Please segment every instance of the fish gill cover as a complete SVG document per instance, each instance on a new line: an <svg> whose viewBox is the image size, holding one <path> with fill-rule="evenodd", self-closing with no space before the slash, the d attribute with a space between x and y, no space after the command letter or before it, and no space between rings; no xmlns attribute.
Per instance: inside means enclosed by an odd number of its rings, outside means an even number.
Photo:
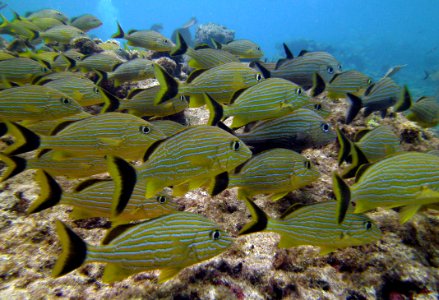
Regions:
<svg viewBox="0 0 439 300"><path fill-rule="evenodd" d="M349 1L172 1L107 0L77 1L0 1L0 173L0 298L13 299L45 298L246 299L437 299L439 290L438 224L439 194L438 128L439 118L439 47L437 36L439 3L432 1Z"/></svg>

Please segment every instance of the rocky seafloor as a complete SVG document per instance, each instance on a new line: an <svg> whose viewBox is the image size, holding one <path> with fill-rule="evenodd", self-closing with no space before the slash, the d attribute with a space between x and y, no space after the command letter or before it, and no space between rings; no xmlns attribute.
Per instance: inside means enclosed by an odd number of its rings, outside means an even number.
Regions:
<svg viewBox="0 0 439 300"><path fill-rule="evenodd" d="M110 224L104 219L97 218L73 222L67 217L72 208L60 205L33 215L26 215L25 211L31 202L37 198L39 188L33 179L34 171L26 171L0 185L0 299L7 299L171 299L352 299L439 299L439 238L438 234L439 216L431 212L418 214L406 224L400 225L397 211L380 209L367 214L378 224L384 235L378 242L362 246L346 248L323 256L319 255L319 247L301 246L288 249L278 249L279 236L274 233L259 233L238 237L232 247L222 254L212 259L184 269L174 278L162 284L157 283L157 272L141 272L117 283L105 284L101 282L104 265L95 263L88 264L60 278L51 278L51 271L61 251L60 245L54 228L55 220L60 219L68 224L89 243L98 244ZM331 175L337 168L338 145L334 142L322 148L305 150L303 154L312 160L322 175L314 184L294 192L277 202L272 202L262 196L257 198L256 203L270 216L277 217L293 203L308 204L333 198ZM244 203L236 199L236 189L228 189L212 199L204 190L195 190L176 200L182 210L199 213L215 221L234 236L251 219ZM400 136L405 150L425 151L439 148L439 140L430 131L421 129L399 114L390 118L369 117L368 123L383 123L391 125ZM330 102L332 112L330 124L342 126L349 136L364 127L366 120L359 118L350 125L342 125L346 105L344 101ZM185 113L191 124L205 123L208 113L203 109L190 109ZM73 182L58 178L66 189L73 187Z"/></svg>

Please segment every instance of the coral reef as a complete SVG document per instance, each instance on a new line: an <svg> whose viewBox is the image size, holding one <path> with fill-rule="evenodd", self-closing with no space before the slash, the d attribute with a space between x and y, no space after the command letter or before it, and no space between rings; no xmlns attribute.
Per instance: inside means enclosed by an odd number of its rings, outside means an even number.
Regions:
<svg viewBox="0 0 439 300"><path fill-rule="evenodd" d="M226 43L234 40L235 35L235 31L229 29L224 26L213 23L208 23L206 24L202 24L197 26L195 36L195 44L207 44L213 46L210 39L213 39L221 43Z"/></svg>

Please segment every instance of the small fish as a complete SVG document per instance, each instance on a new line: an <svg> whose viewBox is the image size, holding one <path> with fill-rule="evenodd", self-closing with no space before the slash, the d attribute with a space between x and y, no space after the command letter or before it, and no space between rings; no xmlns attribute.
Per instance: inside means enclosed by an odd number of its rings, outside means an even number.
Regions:
<svg viewBox="0 0 439 300"><path fill-rule="evenodd" d="M161 52L170 52L173 48L175 46L171 40L165 37L159 33L155 31L151 30L130 30L126 35L119 23L117 23L118 29L116 33L112 35L112 38L123 38L128 41L128 45L140 47L154 51Z"/></svg>
<svg viewBox="0 0 439 300"><path fill-rule="evenodd" d="M188 63L191 68L198 69L209 69L226 63L233 62L239 62L239 57L226 51L218 49L208 48L204 48L194 49L189 47L184 39L180 33L177 33L177 45L174 50L170 54L172 56L186 54L191 58Z"/></svg>
<svg viewBox="0 0 439 300"><path fill-rule="evenodd" d="M258 84L248 88L238 95L235 94L236 98L231 100L232 104L225 106L215 102L212 97L208 97L205 101L210 112L209 125L215 125L217 120L233 116L233 121L230 127L233 129L241 127L251 122L280 117L292 112L308 103L310 98L301 87L287 80L280 78L269 78Z"/></svg>
<svg viewBox="0 0 439 300"><path fill-rule="evenodd" d="M56 57L51 65L52 65L52 69L59 72L68 70L74 67L77 63L83 59L85 55L75 50L70 49L70 50L64 52Z"/></svg>
<svg viewBox="0 0 439 300"><path fill-rule="evenodd" d="M7 155L14 155L38 149L40 150L47 149L57 150L61 152L61 157L91 156L118 155L126 159L133 160L138 160L142 158L146 150L156 141L166 138L166 136L148 122L142 119L129 114L117 113L113 112L98 115L71 123L52 136L37 135L24 127L11 122L5 122L9 132L16 138L16 142L8 147L3 152Z"/></svg>
<svg viewBox="0 0 439 300"><path fill-rule="evenodd" d="M229 183L228 187L238 187L238 198L241 199L251 198L256 195L261 194L270 194L269 198L274 201L279 200L290 192L301 188L314 182L320 175L311 162L300 154L291 150L285 149L272 149L263 152L253 157L245 163L238 173L229 176Z"/></svg>
<svg viewBox="0 0 439 300"><path fill-rule="evenodd" d="M389 69L383 77L391 77L401 70L403 68L407 66L407 64L403 64L405 65L397 65L390 68Z"/></svg>
<svg viewBox="0 0 439 300"><path fill-rule="evenodd" d="M338 249L354 246L358 246L374 242L380 239L382 234L380 230L374 222L365 215L348 212L343 223L339 224L335 221L337 203L334 201L328 201L306 206L296 209L294 205L288 209L280 219L269 218L263 211L250 200L246 200L246 204L251 213L253 220L249 223L240 231L240 235L258 232L274 232L280 235L279 248L289 248L304 245L320 246L320 254L325 255Z"/></svg>
<svg viewBox="0 0 439 300"><path fill-rule="evenodd" d="M146 221L137 224L123 225L113 228L104 239L103 244L98 246L87 244L66 225L58 220L56 224L56 229L62 245L62 252L52 272L52 276L58 277L71 272L85 263L94 262L101 262L106 263L103 278L103 282L112 282L120 280L139 272L159 269L161 271L158 279L159 283L165 282L175 276L184 268L208 259L220 254L226 250L232 243L233 239L214 222L200 215L187 212L177 212Z"/></svg>
<svg viewBox="0 0 439 300"><path fill-rule="evenodd" d="M402 88L398 85L389 77L384 77L375 83L369 86L362 97L359 97L351 93L347 93L347 97L351 103L346 116L346 124L350 124L363 106L365 108L364 117L368 116L375 111L380 111L382 116L385 117L388 108L396 104L401 99L408 101L409 93L407 88Z"/></svg>
<svg viewBox="0 0 439 300"><path fill-rule="evenodd" d="M243 59L248 59L257 60L261 58L264 54L261 49L260 46L252 41L245 39L240 39L231 41L226 44L222 44L215 41L213 42L217 49L221 49L229 52Z"/></svg>
<svg viewBox="0 0 439 300"><path fill-rule="evenodd" d="M183 26L182 24L182 28L188 29L189 28L195 25L196 23L197 25L197 21L196 17L191 17Z"/></svg>
<svg viewBox="0 0 439 300"><path fill-rule="evenodd" d="M0 91L0 119L12 121L29 120L52 120L79 113L83 110L81 107L74 99L63 93L55 89L43 86L33 85L27 85L25 86L13 87Z"/></svg>
<svg viewBox="0 0 439 300"><path fill-rule="evenodd" d="M62 153L55 151L50 151L46 152L43 152L34 158L27 159L17 156L8 156L0 153L0 160L5 163L6 167L0 179L1 183L19 174L24 171L32 169L41 169L43 170L52 176L64 176L68 178L79 178L88 177L92 175L99 174L107 172L107 164L106 160L103 156L71 157L63 157Z"/></svg>
<svg viewBox="0 0 439 300"><path fill-rule="evenodd" d="M179 123L169 120L153 120L149 122L152 124L165 134L168 137L172 136L186 128L187 127Z"/></svg>
<svg viewBox="0 0 439 300"><path fill-rule="evenodd" d="M144 185L141 181L136 185L129 201L123 212L116 217L112 216L112 202L113 198L114 182L110 180L102 180L90 179L82 182L74 188L74 192L63 192L62 189L55 180L46 172L39 170L36 174L36 181L39 185L40 189L40 195L31 205L26 212L29 214L35 213L59 204L73 206L73 210L69 217L75 220L96 217L102 217L109 218L113 226L140 220L150 219L178 211L178 205L173 202L171 197L165 193L149 199L145 199L144 194Z"/></svg>
<svg viewBox="0 0 439 300"><path fill-rule="evenodd" d="M12 21L8 21L3 15L0 15L1 22L0 27L0 34L7 34L16 37L20 39L29 40L35 40L39 35L39 31L38 33L39 28L31 22L27 21L28 23L20 19L16 19ZM28 27L34 25L33 30Z"/></svg>
<svg viewBox="0 0 439 300"><path fill-rule="evenodd" d="M125 82L136 81L142 80L150 78L154 78L155 74L154 73L153 63L151 60L140 58L139 58L128 61L116 66L116 67L112 72L108 73L108 79L113 80L116 87L120 85Z"/></svg>
<svg viewBox="0 0 439 300"><path fill-rule="evenodd" d="M176 114L182 111L188 107L188 101L183 95L175 97L169 100L157 105L154 104L154 102L158 92L160 91L160 86L155 86L145 89L136 89L131 91L127 98L128 99L121 100L118 109L119 111L127 110L129 113L139 117L150 116L163 117Z"/></svg>
<svg viewBox="0 0 439 300"><path fill-rule="evenodd" d="M312 147L319 147L327 144L335 140L336 134L331 128L330 124L325 121L322 117L315 112L308 109L300 108L291 113L278 118L258 122L247 132L237 135L245 144L251 146L253 153L258 153L264 150L275 148L285 148L300 152L305 149Z"/></svg>
<svg viewBox="0 0 439 300"><path fill-rule="evenodd" d="M40 62L29 58L17 57L0 61L0 78L9 82L22 83L29 83L35 78L43 75L49 73L50 69L50 66L41 61Z"/></svg>
<svg viewBox="0 0 439 300"><path fill-rule="evenodd" d="M90 14L83 14L83 15L76 17L72 18L70 21L70 25L76 27L81 30L85 32L98 27L102 25L103 24L101 20L100 20L96 17Z"/></svg>
<svg viewBox="0 0 439 300"><path fill-rule="evenodd" d="M400 138L395 134L389 126L382 125L370 130L366 129L358 132L355 138L356 142L350 141L342 132L338 127L337 130L337 136L340 147L338 160L338 164L341 165L344 161L352 163L351 167L341 176L344 178L348 178L354 176L356 172L362 163L374 163L392 154L402 151ZM361 156L361 162L358 161L357 156ZM362 152L360 153L353 153L355 152ZM364 156L366 160L362 157Z"/></svg>
<svg viewBox="0 0 439 300"><path fill-rule="evenodd" d="M334 99L342 98L346 97L346 93L350 93L358 96L362 94L371 83L372 85L372 79L368 76L358 71L354 70L350 70L335 74L332 79L328 82L326 86L326 90L328 93L328 97Z"/></svg>
<svg viewBox="0 0 439 300"><path fill-rule="evenodd" d="M30 20L31 20L39 18L52 18L57 19L64 23L68 22L68 17L61 12L53 9L43 9L38 11L32 12L25 14L26 17Z"/></svg>
<svg viewBox="0 0 439 300"><path fill-rule="evenodd" d="M326 84L337 74L342 72L342 68L339 62L330 54L326 52L308 52L304 51L298 56L292 59L288 59L281 63L275 70L271 71L271 76L274 77L283 78L291 81L307 89L311 88L313 85L313 77L316 72Z"/></svg>
<svg viewBox="0 0 439 300"><path fill-rule="evenodd" d="M356 181L351 187L347 186L339 176L334 173L333 182L333 186L334 192L339 203L337 217L339 223L343 222L343 216L351 201L355 203L354 213L362 213L380 207L388 208L403 207L400 212L401 222L403 223L407 221L424 205L431 204L439 202L439 157L434 155L416 152L405 152L399 154L393 155L367 167L367 166L358 169Z"/></svg>
<svg viewBox="0 0 439 300"><path fill-rule="evenodd" d="M194 78L189 78L185 83L180 83L162 69L159 65L154 65L156 77L160 84L161 89L156 98L156 105L174 97L179 94L190 97L190 107L199 107L205 104L204 94L207 93L218 102L223 103L229 103L235 93L257 84L264 80L261 73L241 63L235 62L231 62L210 69L203 72Z"/></svg>
<svg viewBox="0 0 439 300"><path fill-rule="evenodd" d="M60 26L56 26L52 27L45 31L40 33L40 37L44 39L46 43L51 42L57 42L65 44L69 44L74 38L83 37L87 37L86 33L83 31L73 26L67 25L58 25Z"/></svg>
<svg viewBox="0 0 439 300"><path fill-rule="evenodd" d="M76 76L72 76L54 80L47 79L39 82L39 84L47 87L52 88L64 93L72 98L76 101L82 106L89 106L103 103L107 103L107 107L111 105L111 101L109 98L110 94L99 87L95 85L95 83L89 79Z"/></svg>
<svg viewBox="0 0 439 300"><path fill-rule="evenodd" d="M134 187L136 180L141 180L146 182L145 194L147 198L153 197L165 187L173 186L173 194L177 196L184 195L187 191L197 188L207 186L211 195L216 195L227 187L227 172L232 170L246 161L251 157L251 151L246 145L233 135L217 127L204 125L199 125L185 129L157 144L145 154L145 163L135 168L128 164L122 159L115 157L109 157L109 171L111 176L116 183L115 198L118 206L121 210L129 197L129 192Z"/></svg>
<svg viewBox="0 0 439 300"><path fill-rule="evenodd" d="M119 65L123 63L123 61L115 55L104 52L105 53L97 53L89 55L84 56L81 60L76 63L76 67L83 72L98 71L106 72L110 72L116 68Z"/></svg>
<svg viewBox="0 0 439 300"><path fill-rule="evenodd" d="M425 96L419 98L415 103L411 103L408 111L405 117L411 121L416 122L420 126L426 128L436 127L439 123L439 100L435 97L429 97Z"/></svg>

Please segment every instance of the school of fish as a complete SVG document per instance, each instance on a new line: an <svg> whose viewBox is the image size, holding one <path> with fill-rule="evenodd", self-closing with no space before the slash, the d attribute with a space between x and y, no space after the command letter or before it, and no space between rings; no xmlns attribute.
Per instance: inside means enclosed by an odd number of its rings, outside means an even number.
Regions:
<svg viewBox="0 0 439 300"><path fill-rule="evenodd" d="M252 217L238 235L265 231L274 232L280 235L279 249L305 245L319 246L322 255L343 248L377 242L381 236L380 228L365 213L376 208L399 208L401 222L408 222L416 213L439 207L439 157L437 153L403 152L399 136L388 126L382 125L358 130L354 140L349 139L343 127L355 121L358 126L369 115L379 112L382 118L398 112L425 129L439 125L439 101L428 94L413 102L408 86L400 86L390 77L403 66L397 66L377 80L356 70L343 71L341 63L329 53L301 51L296 57L284 43L285 57L275 63L263 61L263 51L255 41L242 39L223 44L212 39L213 48L207 45L191 45L179 30L169 39L153 29L125 31L117 21L113 38L122 40L125 46L91 39L87 32L103 24L98 18L90 14L69 18L60 11L46 9L21 15L16 12L11 20L1 16L0 34L8 37L10 41L0 52L0 132L3 140L0 160L4 163L0 182L4 182L28 169L36 169L35 182L41 188L38 197L27 209L27 214L33 214L60 204L74 207L69 217L73 220L97 217L108 218L112 225L100 246L87 243L66 224L58 220L54 225L62 246L62 252L53 269L53 277L65 275L87 263L98 262L106 264L102 282L114 282L143 271L160 270L159 283L169 280L185 268L223 253L238 239L211 220L196 213L180 211L172 198L198 188L205 189L212 197L230 188L237 188L237 201L244 201ZM299 152L336 142L340 145L337 163L350 165L332 175L334 198L301 207L293 205L278 218L271 218L253 202L255 196L265 194L272 201L278 201L289 193L318 181L321 174L312 162ZM175 122L192 108L204 107L210 114L206 124L189 126L184 122ZM325 109L326 105L345 98L348 104L344 121L329 121L332 112ZM190 74L171 74L156 58L165 57L191 70ZM66 191L57 180L58 176L84 179L71 191ZM156 84L142 89L135 83L153 78ZM78 47L78 41L87 42L89 47ZM92 176L108 172L110 178ZM356 181L349 186L345 180L353 177ZM356 118L362 109L364 119Z"/></svg>

